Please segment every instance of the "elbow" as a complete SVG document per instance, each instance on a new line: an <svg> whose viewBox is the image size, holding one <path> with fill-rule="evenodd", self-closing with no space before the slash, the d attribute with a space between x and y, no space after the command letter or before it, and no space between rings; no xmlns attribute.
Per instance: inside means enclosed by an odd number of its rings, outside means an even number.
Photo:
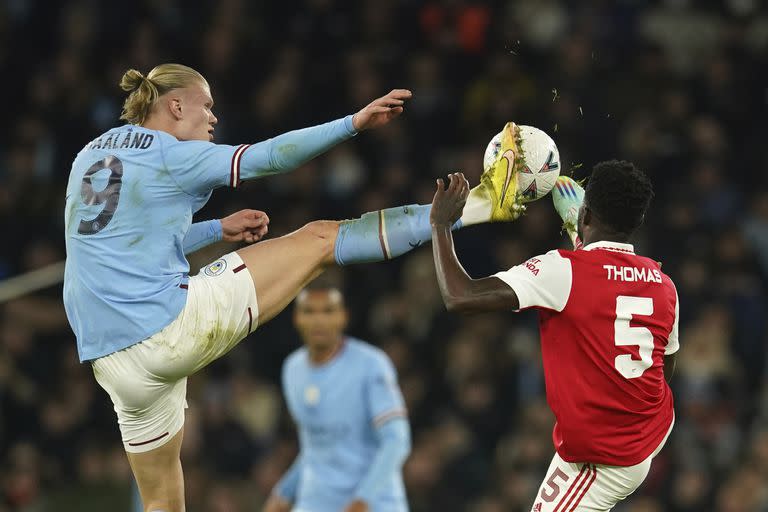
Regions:
<svg viewBox="0 0 768 512"><path fill-rule="evenodd" d="M447 296L444 301L447 311L451 313L455 313L464 314L469 313L473 311L472 304L471 300L465 297L455 296Z"/></svg>

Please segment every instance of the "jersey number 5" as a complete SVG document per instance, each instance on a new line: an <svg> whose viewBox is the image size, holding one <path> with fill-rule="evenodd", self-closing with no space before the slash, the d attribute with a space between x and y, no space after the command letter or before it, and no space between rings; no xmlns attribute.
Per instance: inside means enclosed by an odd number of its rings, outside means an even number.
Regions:
<svg viewBox="0 0 768 512"><path fill-rule="evenodd" d="M615 357L615 367L623 377L630 379L640 377L653 363L652 356L654 345L654 340L651 331L644 327L632 327L630 323L634 315L643 316L652 315L654 310L653 299L646 297L618 296L616 303L616 318L614 326L614 341L616 346L637 346L640 358L639 360L633 358L631 354L622 354Z"/></svg>
<svg viewBox="0 0 768 512"><path fill-rule="evenodd" d="M104 204L104 208L93 220L81 220L78 227L78 233L88 235L97 233L105 227L111 221L117 207L122 186L123 168L122 162L116 156L109 156L91 165L84 175L81 186L81 197L86 206ZM111 171L106 187L98 192L93 191L92 176L103 169L107 169Z"/></svg>

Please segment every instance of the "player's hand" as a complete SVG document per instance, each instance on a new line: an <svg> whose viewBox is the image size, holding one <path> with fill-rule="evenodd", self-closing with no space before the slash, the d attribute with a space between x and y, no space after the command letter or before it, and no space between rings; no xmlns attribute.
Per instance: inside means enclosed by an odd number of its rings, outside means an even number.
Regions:
<svg viewBox="0 0 768 512"><path fill-rule="evenodd" d="M272 494L268 499L263 508L263 512L290 512L292 504L284 498L276 494Z"/></svg>
<svg viewBox="0 0 768 512"><path fill-rule="evenodd" d="M447 189L444 187L444 183L442 179L437 179L437 189L433 199L430 217L430 221L433 226L451 226L461 217L465 203L469 194L469 184L463 173L454 173L449 175L449 183Z"/></svg>
<svg viewBox="0 0 768 512"><path fill-rule="evenodd" d="M386 95L376 99L355 114L352 119L353 126L357 132L382 126L398 116L403 112L403 106L405 101L411 98L412 95L411 91L404 89L395 89Z"/></svg>
<svg viewBox="0 0 768 512"><path fill-rule="evenodd" d="M348 504L344 511L345 512L368 512L369 508L366 502L361 500L357 499Z"/></svg>
<svg viewBox="0 0 768 512"><path fill-rule="evenodd" d="M259 240L265 236L268 230L269 218L265 212L256 210L245 209L237 212L221 220L223 235L223 240L229 242L240 242L253 243Z"/></svg>

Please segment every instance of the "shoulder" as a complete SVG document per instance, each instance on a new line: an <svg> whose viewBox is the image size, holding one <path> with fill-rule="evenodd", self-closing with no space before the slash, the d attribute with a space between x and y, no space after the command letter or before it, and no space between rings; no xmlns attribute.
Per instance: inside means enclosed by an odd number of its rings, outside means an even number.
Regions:
<svg viewBox="0 0 768 512"><path fill-rule="evenodd" d="M349 352L356 360L365 365L370 369L377 369L389 371L394 371L394 367L389 357L384 351L379 348L374 346L367 342L354 338L349 337L346 341Z"/></svg>
<svg viewBox="0 0 768 512"><path fill-rule="evenodd" d="M146 132L151 133L157 136L164 146L170 146L176 144L184 144L184 141L181 141L169 133L161 130L148 130L142 127L137 127L137 129L145 130Z"/></svg>
<svg viewBox="0 0 768 512"><path fill-rule="evenodd" d="M673 280L664 272L660 272L662 280L662 283L670 297L672 298L678 308L679 297L676 286Z"/></svg>
<svg viewBox="0 0 768 512"><path fill-rule="evenodd" d="M564 266L568 266L568 260L574 257L577 253L583 251L576 251L560 249L553 249L543 254L535 256L527 261L537 260L549 265Z"/></svg>
<svg viewBox="0 0 768 512"><path fill-rule="evenodd" d="M301 347L290 354L285 360L282 368L284 377L307 366L307 351L305 347Z"/></svg>
<svg viewBox="0 0 768 512"><path fill-rule="evenodd" d="M543 254L532 257L521 264L511 268L507 271L501 272L495 275L506 281L509 278L549 276L556 277L564 273L570 272L571 267L570 258L574 252L556 249Z"/></svg>
<svg viewBox="0 0 768 512"><path fill-rule="evenodd" d="M577 253L583 251L577 251L561 249L554 249L538 257L540 259L547 264L550 265L562 268L570 268L570 261Z"/></svg>

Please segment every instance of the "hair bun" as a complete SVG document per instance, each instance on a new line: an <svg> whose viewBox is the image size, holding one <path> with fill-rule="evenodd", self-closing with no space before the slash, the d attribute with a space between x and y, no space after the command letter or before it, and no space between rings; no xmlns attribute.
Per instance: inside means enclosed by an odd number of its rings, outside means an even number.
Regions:
<svg viewBox="0 0 768 512"><path fill-rule="evenodd" d="M121 89L127 92L132 92L138 89L141 85L143 81L148 79L139 71L135 69L130 69L126 71L121 79L120 84Z"/></svg>

